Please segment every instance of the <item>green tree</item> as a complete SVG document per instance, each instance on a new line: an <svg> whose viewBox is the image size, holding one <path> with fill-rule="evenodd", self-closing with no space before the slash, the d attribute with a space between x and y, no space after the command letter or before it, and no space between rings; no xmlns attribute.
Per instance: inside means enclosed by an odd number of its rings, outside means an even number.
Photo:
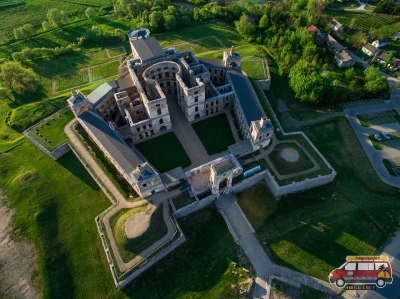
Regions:
<svg viewBox="0 0 400 299"><path fill-rule="evenodd" d="M63 25L68 23L68 18L64 11L60 10L56 8L53 8L49 10L48 9L47 16L48 19L54 26L59 27Z"/></svg>
<svg viewBox="0 0 400 299"><path fill-rule="evenodd" d="M88 19L93 18L97 16L97 10L96 12L95 8L91 7L88 7L85 11L85 13Z"/></svg>
<svg viewBox="0 0 400 299"><path fill-rule="evenodd" d="M245 38L249 39L253 37L256 30L255 26L249 17L245 14L243 14L238 21L235 22L235 25L236 29L239 33L239 34Z"/></svg>
<svg viewBox="0 0 400 299"><path fill-rule="evenodd" d="M267 15L265 13L261 18L259 23L259 27L262 29L267 29L267 28L269 24L269 19Z"/></svg>
<svg viewBox="0 0 400 299"><path fill-rule="evenodd" d="M169 30L175 30L177 26L177 22L175 16L173 15L166 15L165 17L164 15L165 24L164 24L166 29Z"/></svg>
<svg viewBox="0 0 400 299"><path fill-rule="evenodd" d="M354 68L348 68L345 72L345 76L348 81L351 81L355 79L356 75Z"/></svg>
<svg viewBox="0 0 400 299"><path fill-rule="evenodd" d="M52 22L47 21L43 21L42 23L42 27L44 31L48 31L52 29L53 27L51 23Z"/></svg>
<svg viewBox="0 0 400 299"><path fill-rule="evenodd" d="M149 17L149 21L151 28L155 30L159 30L163 27L164 19L164 18L162 13L158 11L154 11L150 13Z"/></svg>
<svg viewBox="0 0 400 299"><path fill-rule="evenodd" d="M15 95L21 95L30 92L35 92L39 87L39 78L37 74L35 74L33 70L22 65L18 62L8 61L0 65L0 85L11 92Z"/></svg>
<svg viewBox="0 0 400 299"><path fill-rule="evenodd" d="M294 92L296 97L302 102L316 103L320 102L326 93L329 87L329 85L327 81L321 74L319 67L304 60L299 60L291 69L289 75L289 84L292 88Z"/></svg>
<svg viewBox="0 0 400 299"><path fill-rule="evenodd" d="M388 84L385 78L379 73L379 69L376 67L372 67L372 66L364 70L365 79L364 90L372 97L383 97L385 94L389 89Z"/></svg>

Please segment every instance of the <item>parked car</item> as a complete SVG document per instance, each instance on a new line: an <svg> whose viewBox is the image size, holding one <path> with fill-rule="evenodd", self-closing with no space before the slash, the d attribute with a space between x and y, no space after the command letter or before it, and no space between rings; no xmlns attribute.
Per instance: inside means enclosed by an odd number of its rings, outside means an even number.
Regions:
<svg viewBox="0 0 400 299"><path fill-rule="evenodd" d="M382 141L382 138L379 134L375 134L374 136L377 141Z"/></svg>
<svg viewBox="0 0 400 299"><path fill-rule="evenodd" d="M384 139L390 140L391 138L391 136L386 132L382 132L382 135L386 138Z"/></svg>

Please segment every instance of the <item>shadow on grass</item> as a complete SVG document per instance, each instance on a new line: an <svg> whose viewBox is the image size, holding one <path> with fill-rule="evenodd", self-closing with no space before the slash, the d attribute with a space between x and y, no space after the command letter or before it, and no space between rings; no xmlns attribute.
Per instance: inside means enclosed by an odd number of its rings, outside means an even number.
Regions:
<svg viewBox="0 0 400 299"><path fill-rule="evenodd" d="M231 286L234 282L229 279L227 272L231 261L237 261L237 255L238 247L234 242L222 217L215 208L207 208L196 214L180 219L179 222L187 238L187 241L136 279L134 285L124 289L124 293L131 298L177 298L183 296L203 298L235 298Z"/></svg>
<svg viewBox="0 0 400 299"><path fill-rule="evenodd" d="M97 184L75 156L73 152L69 152L61 158L57 160L57 162L76 177L81 181L90 187L94 190L99 190L99 186Z"/></svg>
<svg viewBox="0 0 400 299"><path fill-rule="evenodd" d="M41 236L41 242L39 252L44 258L44 274L46 277L45 281L48 282L44 291L45 297L54 298L74 298L74 293L73 278L70 271L67 254L63 251L62 244L58 241L59 235L59 227L58 212L56 203L51 203L44 207L42 212L37 215L36 220L38 224L39 236Z"/></svg>

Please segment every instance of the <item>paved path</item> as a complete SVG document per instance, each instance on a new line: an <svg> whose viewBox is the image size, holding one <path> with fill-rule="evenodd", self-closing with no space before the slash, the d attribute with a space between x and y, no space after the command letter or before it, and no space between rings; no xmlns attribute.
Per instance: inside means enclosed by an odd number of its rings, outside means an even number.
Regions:
<svg viewBox="0 0 400 299"><path fill-rule="evenodd" d="M255 291L254 292L254 298L269 298L269 293L268 276L272 274L273 264L262 247L255 235L253 229L237 203L233 194L229 194L227 195L222 195L216 202L217 208L223 211L225 215L236 235L239 243L250 260L257 274Z"/></svg>
<svg viewBox="0 0 400 299"><path fill-rule="evenodd" d="M251 225L239 206L233 193L226 195L221 195L216 201L217 208L223 212L224 218L227 222L228 226L234 233L234 238L236 238L251 262L256 272L254 298L269 298L270 294L270 288L269 281L273 275L274 279L278 279L281 277L288 279L296 283L303 284L330 294L336 294L340 291L333 285L329 283L281 266L273 264L258 240L254 231Z"/></svg>
<svg viewBox="0 0 400 299"><path fill-rule="evenodd" d="M110 218L122 208L134 208L148 203L151 205L159 206L170 197L176 195L180 190L174 190L170 192L160 192L146 199L133 202L127 201L123 195L105 173L103 169L97 164L97 162L75 134L72 131L71 126L77 121L74 118L65 128L64 130L70 141L70 143L81 158L100 182L109 192L113 196L116 203L102 218L103 223L106 230L110 245L114 254L115 260L121 272L124 272L142 260L148 255L171 238L175 232L175 228L169 215L168 205L164 204L163 207L163 218L168 230L167 234L162 238L140 253L133 259L126 264L122 259L119 249L117 245L109 222Z"/></svg>

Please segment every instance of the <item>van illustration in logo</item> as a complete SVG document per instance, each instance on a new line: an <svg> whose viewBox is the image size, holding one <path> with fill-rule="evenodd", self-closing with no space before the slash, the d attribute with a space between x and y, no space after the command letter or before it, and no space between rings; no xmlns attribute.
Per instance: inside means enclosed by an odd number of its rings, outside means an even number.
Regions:
<svg viewBox="0 0 400 299"><path fill-rule="evenodd" d="M393 280L392 273L392 269L389 261L388 256L348 256L344 264L330 273L329 278L329 282L336 284L336 286L341 288L348 284L376 284L377 287L382 288L387 284L391 284Z"/></svg>

